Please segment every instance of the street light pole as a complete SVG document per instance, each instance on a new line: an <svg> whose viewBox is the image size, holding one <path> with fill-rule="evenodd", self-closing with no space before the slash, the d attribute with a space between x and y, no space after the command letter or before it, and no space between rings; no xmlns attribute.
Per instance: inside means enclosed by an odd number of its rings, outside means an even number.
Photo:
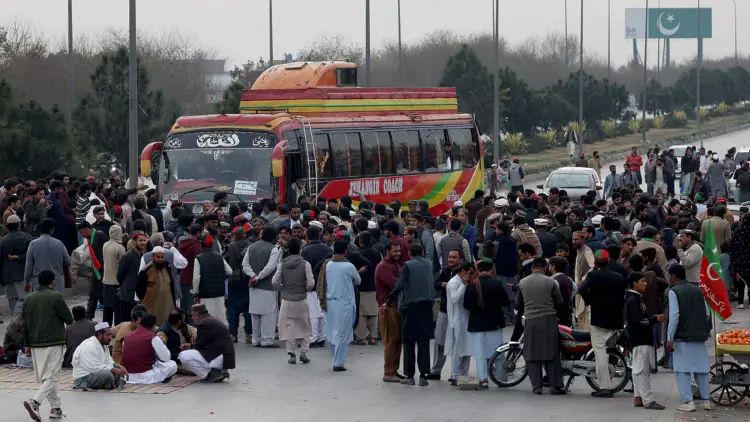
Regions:
<svg viewBox="0 0 750 422"><path fill-rule="evenodd" d="M365 86L370 86L371 82L371 71L370 32L370 0L366 0L366 28L365 63Z"/></svg>
<svg viewBox="0 0 750 422"><path fill-rule="evenodd" d="M403 59L402 52L402 38L401 15L401 0L397 0L398 14L398 76L399 86L403 86L402 60Z"/></svg>
<svg viewBox="0 0 750 422"><path fill-rule="evenodd" d="M494 65L492 70L493 74L493 125L492 129L493 149L493 154L494 162L499 164L500 154L500 137L499 133L500 129L499 90L499 20L499 0L494 0L493 28L494 38Z"/></svg>
<svg viewBox="0 0 750 422"><path fill-rule="evenodd" d="M648 66L647 61L649 30L649 0L646 0L646 23L645 27L644 50L643 64L644 64L643 82L642 105L641 103L642 111L642 121L641 128L643 136L641 141L645 144L647 141L646 135L647 131L646 122L647 96L647 78Z"/></svg>
<svg viewBox="0 0 750 422"><path fill-rule="evenodd" d="M136 188L138 184L139 173L138 172L138 110L137 95L138 91L136 37L136 0L130 0L129 13L129 65L128 69L129 109L129 143L128 147L129 155L128 169L129 175L129 188Z"/></svg>
<svg viewBox="0 0 750 422"><path fill-rule="evenodd" d="M584 90L583 63L584 51L583 47L584 27L584 0L580 0L580 23L579 68L579 93L578 116L578 125L580 133L578 134L579 142L579 152L583 151L584 136L583 123L583 98Z"/></svg>
<svg viewBox="0 0 750 422"><path fill-rule="evenodd" d="M273 57L274 53L273 40L273 0L269 0L269 60L268 67L273 66Z"/></svg>
<svg viewBox="0 0 750 422"><path fill-rule="evenodd" d="M68 93L69 97L68 116L68 124L69 136L72 132L73 120L73 114L75 106L75 75L73 51L73 29L72 6L72 0L68 0L68 79Z"/></svg>
<svg viewBox="0 0 750 422"><path fill-rule="evenodd" d="M607 69L608 81L611 80L611 0L608 0L608 34L607 41L608 39L607 65Z"/></svg>
<svg viewBox="0 0 750 422"><path fill-rule="evenodd" d="M568 0L565 0L564 5L565 8L564 13L564 21L565 43L565 70L567 74L569 67L569 56L568 33Z"/></svg>
<svg viewBox="0 0 750 422"><path fill-rule="evenodd" d="M732 0L732 1L734 8L734 36L735 62L735 66L739 67L738 54L738 37L737 32L738 34L737 15L737 7L736 0Z"/></svg>
<svg viewBox="0 0 750 422"><path fill-rule="evenodd" d="M703 48L701 22L701 11L700 7L701 5L700 0L698 0L698 45L697 64L696 77L697 81L696 92L696 116L697 126L701 148L703 148L703 138L700 111L701 113L701 102L700 97L701 91L700 87L701 81L701 75Z"/></svg>

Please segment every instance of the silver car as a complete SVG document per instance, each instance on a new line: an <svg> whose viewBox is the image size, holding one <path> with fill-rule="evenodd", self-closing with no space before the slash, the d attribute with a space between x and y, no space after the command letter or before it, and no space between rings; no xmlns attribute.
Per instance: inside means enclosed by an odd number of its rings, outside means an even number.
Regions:
<svg viewBox="0 0 750 422"><path fill-rule="evenodd" d="M552 171L546 179L544 184L537 185L537 188L548 194L551 188L557 188L560 190L565 190L571 200L577 200L586 195L588 191L597 191L597 198L602 197L600 192L603 188L599 176L594 169L582 167L563 167Z"/></svg>

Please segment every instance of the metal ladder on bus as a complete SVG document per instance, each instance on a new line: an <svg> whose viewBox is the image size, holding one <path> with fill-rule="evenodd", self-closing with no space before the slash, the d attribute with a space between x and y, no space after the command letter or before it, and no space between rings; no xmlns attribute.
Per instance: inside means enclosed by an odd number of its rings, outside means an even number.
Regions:
<svg viewBox="0 0 750 422"><path fill-rule="evenodd" d="M309 193L311 201L317 201L318 191L319 184L318 186L319 171L313 133L311 125L304 117L298 115L297 119L301 122L304 141L306 165L307 169L307 174Z"/></svg>

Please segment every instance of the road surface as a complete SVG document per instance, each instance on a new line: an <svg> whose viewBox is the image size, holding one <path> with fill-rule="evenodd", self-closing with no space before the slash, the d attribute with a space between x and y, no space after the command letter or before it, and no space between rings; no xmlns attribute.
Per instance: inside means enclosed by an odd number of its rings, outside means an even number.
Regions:
<svg viewBox="0 0 750 422"><path fill-rule="evenodd" d="M431 381L428 387L408 386L382 383L383 354L381 346L351 346L346 366L349 370L343 373L332 373L328 348L311 349L311 364L288 365L284 349L258 349L243 344L244 338L240 334L240 344L236 345L237 369L231 372L230 382L209 385L196 383L167 395L78 392L60 392L68 422L122 422L155 420L188 422L259 421L265 422L344 421L405 422L472 421L552 421L571 422L694 421L731 422L750 421L750 401L731 408L721 408L715 411L683 414L674 410L679 403L673 374L662 370L652 377L652 386L657 400L668 407L663 411L650 411L632 408L632 394L619 393L612 399L596 399L589 396L591 391L584 379L576 379L568 396L533 395L528 380L513 388L499 389L493 385L487 391L461 391L449 386L447 381ZM33 391L0 389L0 421L30 421L21 402L32 395ZM745 328L750 322L750 310L737 311L737 318ZM3 319L7 320L7 305L4 297L0 297ZM42 407L44 420L50 409L46 403ZM70 305L83 303L86 298L78 297ZM450 367L448 363L443 371L444 378L450 374ZM512 332L506 329L504 335L507 340ZM4 330L7 324L0 326L0 335ZM471 373L476 369L472 362Z"/></svg>

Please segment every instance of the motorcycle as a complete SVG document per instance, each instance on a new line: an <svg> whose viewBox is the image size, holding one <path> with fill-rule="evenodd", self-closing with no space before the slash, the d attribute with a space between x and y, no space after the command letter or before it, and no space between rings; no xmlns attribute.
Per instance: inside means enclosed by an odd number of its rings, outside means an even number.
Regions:
<svg viewBox="0 0 750 422"><path fill-rule="evenodd" d="M562 325L558 325L558 333L563 377L568 377L563 390L568 391L574 379L578 376L583 376L594 391L598 391L602 389L597 382L596 369L590 333L586 331L578 331ZM517 342L509 342L498 347L490 359L489 370L489 375L492 381L499 387L512 387L519 384L527 377L528 373L523 356L523 337ZM614 393L623 389L630 379L631 373L622 348L618 344L619 334L615 333L607 342L607 352L610 375L612 379L613 387L610 391Z"/></svg>

